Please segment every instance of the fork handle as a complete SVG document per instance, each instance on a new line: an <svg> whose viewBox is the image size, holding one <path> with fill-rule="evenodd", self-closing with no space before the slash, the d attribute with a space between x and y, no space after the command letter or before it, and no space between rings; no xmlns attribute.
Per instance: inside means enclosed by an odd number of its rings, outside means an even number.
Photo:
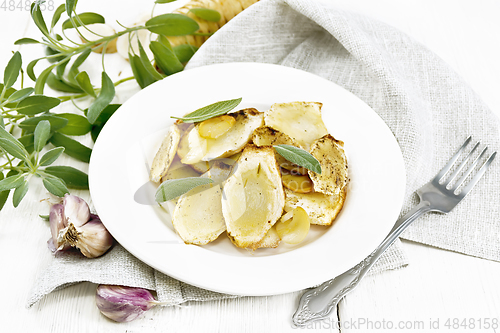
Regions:
<svg viewBox="0 0 500 333"><path fill-rule="evenodd" d="M397 221L389 234L374 251L357 265L333 279L325 282L319 286L305 292L300 299L298 308L292 318L293 323L297 326L304 326L314 321L322 320L328 317L343 297L357 286L359 282L384 252L410 224L424 214L432 210L430 203L426 201L422 201Z"/></svg>

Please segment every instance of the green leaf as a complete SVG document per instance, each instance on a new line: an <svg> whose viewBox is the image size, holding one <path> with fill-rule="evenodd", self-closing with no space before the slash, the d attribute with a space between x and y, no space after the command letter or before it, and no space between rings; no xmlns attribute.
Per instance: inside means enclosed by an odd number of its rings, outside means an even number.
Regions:
<svg viewBox="0 0 500 333"><path fill-rule="evenodd" d="M40 42L34 39L30 38L21 38L14 42L14 45L34 44L39 44Z"/></svg>
<svg viewBox="0 0 500 333"><path fill-rule="evenodd" d="M49 221L50 219L50 215L39 215L40 218L46 221Z"/></svg>
<svg viewBox="0 0 500 333"><path fill-rule="evenodd" d="M77 141L70 138L62 134L56 132L52 136L49 141L56 147L65 147L65 154L87 163L89 162L92 150L89 148L83 145Z"/></svg>
<svg viewBox="0 0 500 333"><path fill-rule="evenodd" d="M52 69L56 66L55 64L48 67L39 75L38 79L36 79L35 88L35 94L43 94L44 87L50 73L51 74Z"/></svg>
<svg viewBox="0 0 500 333"><path fill-rule="evenodd" d="M2 127L0 127L0 138L5 139L9 141L18 146L18 148L23 149L24 149L24 147L22 143L18 141L15 137Z"/></svg>
<svg viewBox="0 0 500 333"><path fill-rule="evenodd" d="M61 101L57 98L41 95L35 95L26 98L21 101L17 104L17 112L21 114L28 115L34 115L40 113L45 112L59 105Z"/></svg>
<svg viewBox="0 0 500 333"><path fill-rule="evenodd" d="M4 89L9 88L15 83L17 79L22 66L22 61L21 56L19 52L15 52L11 59L9 61L4 71Z"/></svg>
<svg viewBox="0 0 500 333"><path fill-rule="evenodd" d="M154 55L155 61L158 67L167 75L170 75L182 71L184 67L177 57L172 49L170 49L162 43L153 40L150 44L150 48Z"/></svg>
<svg viewBox="0 0 500 333"><path fill-rule="evenodd" d="M63 147L57 147L50 150L44 154L40 160L39 165L42 166L46 166L51 164L56 161L59 156L64 152L65 148Z"/></svg>
<svg viewBox="0 0 500 333"><path fill-rule="evenodd" d="M24 145L22 148L17 145L8 139L0 138L0 147L8 153L14 157L15 157L23 161L27 161L28 159L27 155L28 155L27 151L24 149Z"/></svg>
<svg viewBox="0 0 500 333"><path fill-rule="evenodd" d="M58 117L64 118L68 120L68 122L66 126L58 130L58 132L67 135L83 135L91 131L92 125L88 121L86 117L80 115L69 113L63 113L61 114L57 114Z"/></svg>
<svg viewBox="0 0 500 333"><path fill-rule="evenodd" d="M214 22L219 22L221 18L221 14L218 11L210 9L204 8L190 8L192 9L188 10L198 17L207 21Z"/></svg>
<svg viewBox="0 0 500 333"><path fill-rule="evenodd" d="M131 67L132 71L137 82L141 88L144 88L149 85L157 81L146 69L143 64L139 56L135 55L133 55L129 53L129 60Z"/></svg>
<svg viewBox="0 0 500 333"><path fill-rule="evenodd" d="M0 126L1 128L5 128L5 125L3 117L1 113L0 114Z"/></svg>
<svg viewBox="0 0 500 333"><path fill-rule="evenodd" d="M178 0L156 0L155 3L160 4L170 3Z"/></svg>
<svg viewBox="0 0 500 333"><path fill-rule="evenodd" d="M39 5L43 3L42 1L36 1L31 4L31 15L33 20L39 29L44 35L48 37L50 35L43 17L42 12L39 6Z"/></svg>
<svg viewBox="0 0 500 333"><path fill-rule="evenodd" d="M29 185L27 181L24 181L20 186L15 189L13 196L13 203L14 207L17 207L20 203L27 193L29 188Z"/></svg>
<svg viewBox="0 0 500 333"><path fill-rule="evenodd" d="M70 58L69 58L63 62L56 67L56 74L58 78L63 79L63 74L64 76L65 69L70 60Z"/></svg>
<svg viewBox="0 0 500 333"><path fill-rule="evenodd" d="M63 60L64 58L64 56L58 51L50 47L45 47L45 54L48 56L52 56L49 58L45 58L51 63L55 63ZM55 55L57 56L55 57L51 57Z"/></svg>
<svg viewBox="0 0 500 333"><path fill-rule="evenodd" d="M3 208L8 198L10 191L11 190L2 190L4 191L0 191L0 210ZM2 174L0 171L0 180L1 182L4 178L3 172Z"/></svg>
<svg viewBox="0 0 500 333"><path fill-rule="evenodd" d="M152 18L146 22L146 28L151 32L166 36L180 36L189 35L195 33L199 28L198 23L194 20L184 15L180 14L169 13L157 16Z"/></svg>
<svg viewBox="0 0 500 333"><path fill-rule="evenodd" d="M8 176L7 178L0 180L0 191L10 190L11 189L16 188L22 185L24 181L24 174L15 174L17 175Z"/></svg>
<svg viewBox="0 0 500 333"><path fill-rule="evenodd" d="M279 145L273 145L274 149L283 157L289 161L297 165L301 166L319 174L321 174L321 166L317 159L308 152L300 148L289 145L281 144Z"/></svg>
<svg viewBox="0 0 500 333"><path fill-rule="evenodd" d="M162 183L158 188L155 194L155 198L158 203L163 202L171 200L178 197L196 187L203 185L209 184L214 182L210 178L192 177L177 179L168 180Z"/></svg>
<svg viewBox="0 0 500 333"><path fill-rule="evenodd" d="M50 136L50 127L51 129L50 122L47 120L41 120L37 125L34 131L34 147L35 151L40 152L46 144Z"/></svg>
<svg viewBox="0 0 500 333"><path fill-rule="evenodd" d="M28 64L26 71L31 80L36 81L36 75L34 73L34 67L40 59L36 59L32 61Z"/></svg>
<svg viewBox="0 0 500 333"><path fill-rule="evenodd" d="M46 189L51 193L59 197L63 197L66 193L70 193L64 181L59 178L51 176L52 177L44 177L43 180L43 184Z"/></svg>
<svg viewBox="0 0 500 333"><path fill-rule="evenodd" d="M75 78L76 81L83 91L84 91L89 95L96 97L96 95L88 75L85 71L81 71Z"/></svg>
<svg viewBox="0 0 500 333"><path fill-rule="evenodd" d="M19 102L19 101L23 100L34 92L34 89L32 88L26 88L16 91L9 96L6 104L15 103Z"/></svg>
<svg viewBox="0 0 500 333"><path fill-rule="evenodd" d="M72 13L75 9L77 2L77 0L66 0L66 2L65 6L67 15L71 17L72 15Z"/></svg>
<svg viewBox="0 0 500 333"><path fill-rule="evenodd" d="M199 122L221 115L226 114L237 106L238 106L242 99L243 98L237 98L239 99L228 100L217 102L201 108L196 110L181 118L173 117L171 118L180 119L187 123Z"/></svg>
<svg viewBox="0 0 500 333"><path fill-rule="evenodd" d="M62 13L64 12L66 7L65 4L61 4L56 10L52 16L51 29L56 25L60 18Z"/></svg>
<svg viewBox="0 0 500 333"><path fill-rule="evenodd" d="M174 46L173 50L176 56L181 63L185 63L189 61L194 54L198 49L197 47L191 45L185 44L180 44L182 45Z"/></svg>
<svg viewBox="0 0 500 333"><path fill-rule="evenodd" d="M140 53L140 58L142 63L144 67L151 75L151 76L157 80L162 80L163 76L154 68L149 59L142 46L138 38L138 45Z"/></svg>
<svg viewBox="0 0 500 333"><path fill-rule="evenodd" d="M60 178L65 182L68 188L79 189L88 189L88 175L81 171L69 166L51 166L44 169L45 172Z"/></svg>
<svg viewBox="0 0 500 333"><path fill-rule="evenodd" d="M72 93L81 93L84 91L78 87L71 84L63 79L59 77L58 77L52 73L49 73L47 80L47 85L52 89L58 91Z"/></svg>
<svg viewBox="0 0 500 333"><path fill-rule="evenodd" d="M73 63L69 71L68 75L70 79L72 79L77 75L79 71L78 70L79 66L81 66L86 59L87 59L91 52L91 50L92 49L88 48L79 55Z"/></svg>
<svg viewBox="0 0 500 333"><path fill-rule="evenodd" d="M98 118L92 127L91 134L93 141L95 142L97 138L105 124L116 110L122 105L120 104L110 104L103 110Z"/></svg>
<svg viewBox="0 0 500 333"><path fill-rule="evenodd" d="M23 136L18 139L20 143L22 143L25 148L30 155L34 150L34 134L28 134Z"/></svg>
<svg viewBox="0 0 500 333"><path fill-rule="evenodd" d="M46 114L48 115L44 115L27 119L20 123L19 127L23 129L27 132L33 132L40 121L44 120L48 120L50 123L52 131L56 131L61 128L67 125L68 120L67 119L50 114Z"/></svg>
<svg viewBox="0 0 500 333"><path fill-rule="evenodd" d="M95 13L90 12L86 12L77 15L80 19L85 25L99 23L105 23L105 19L102 15ZM64 29L75 28L75 27L69 18L68 20L67 20L63 23L62 27L63 31ZM82 25L79 21L75 20L75 23L76 27L80 27Z"/></svg>
<svg viewBox="0 0 500 333"><path fill-rule="evenodd" d="M102 72L102 79L101 90L99 96L95 100L88 110L87 117L90 123L93 124L99 116L104 109L113 99L115 95L115 88L113 83L109 77L106 72Z"/></svg>

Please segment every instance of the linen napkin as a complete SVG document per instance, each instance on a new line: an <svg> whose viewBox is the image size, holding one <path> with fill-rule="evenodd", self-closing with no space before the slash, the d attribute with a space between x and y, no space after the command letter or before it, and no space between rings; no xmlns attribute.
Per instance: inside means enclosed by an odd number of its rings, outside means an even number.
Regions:
<svg viewBox="0 0 500 333"><path fill-rule="evenodd" d="M469 135L488 144L492 152L499 148L498 121L469 87L437 56L409 37L392 27L372 19L349 12L336 9L333 5L313 0L263 0L247 9L227 24L204 44L190 61L186 69L210 64L240 61L272 63L304 70L316 74L334 82L355 94L373 108L389 126L400 145L405 161L407 175L403 214L418 202L414 191L431 179ZM52 291L80 281L135 286L156 290L160 301L178 304L190 300L206 300L234 297L200 289L178 281L152 269L135 258L117 244L109 253L99 259L87 259L72 253L58 255L37 280L28 301L28 307ZM410 227L402 236L407 239L483 258L500 261L500 224L495 222L499 215L500 190L497 185L500 179L500 164L494 164L466 200L449 215L428 214ZM372 269L371 273L402 267L407 263L398 240Z"/></svg>

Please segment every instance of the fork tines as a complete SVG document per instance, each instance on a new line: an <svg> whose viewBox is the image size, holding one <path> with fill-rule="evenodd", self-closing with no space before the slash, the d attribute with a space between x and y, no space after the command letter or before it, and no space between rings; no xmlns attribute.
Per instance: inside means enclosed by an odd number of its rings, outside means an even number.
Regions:
<svg viewBox="0 0 500 333"><path fill-rule="evenodd" d="M468 168L455 183L454 185L450 187L451 184L469 162L469 161L481 143L477 142L465 158L447 179L443 184L450 192L455 193L459 187L463 184L476 167L480 160L485 156L488 147L484 147L481 152L468 167ZM497 152L493 152L486 160L481 167L468 183L463 188L458 195L464 197L479 180L488 168L496 156ZM449 161L442 170L438 173L434 179L434 181L440 184L444 177L453 167L460 156L472 140L472 136L469 136L453 157Z"/></svg>

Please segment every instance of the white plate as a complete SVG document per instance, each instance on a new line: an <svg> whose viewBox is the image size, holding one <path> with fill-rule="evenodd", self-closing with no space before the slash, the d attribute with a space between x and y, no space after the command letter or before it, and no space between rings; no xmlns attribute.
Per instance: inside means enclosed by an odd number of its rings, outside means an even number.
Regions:
<svg viewBox="0 0 500 333"><path fill-rule="evenodd" d="M184 282L218 292L241 295L271 295L295 291L319 284L342 273L359 262L379 244L390 230L399 215L405 188L405 172L403 159L398 145L391 131L373 110L357 97L332 82L306 72L281 66L255 63L230 63L202 67L175 74L146 88L130 98L108 122L95 144L90 163L90 190L95 207L104 224L119 243L135 256L155 269ZM217 241L205 246L185 245L174 231L168 214L159 206L139 204L134 198L136 191L148 182L149 166L169 126L173 122L172 115L180 116L213 102L243 97L239 108L254 107L263 112L276 102L302 101L317 101L323 103L323 119L330 133L336 138L345 142L351 180L345 205L332 227L313 227L305 242L295 246L280 245L277 249L259 249L253 253L234 247L224 233ZM154 196L154 186L149 192Z"/></svg>

